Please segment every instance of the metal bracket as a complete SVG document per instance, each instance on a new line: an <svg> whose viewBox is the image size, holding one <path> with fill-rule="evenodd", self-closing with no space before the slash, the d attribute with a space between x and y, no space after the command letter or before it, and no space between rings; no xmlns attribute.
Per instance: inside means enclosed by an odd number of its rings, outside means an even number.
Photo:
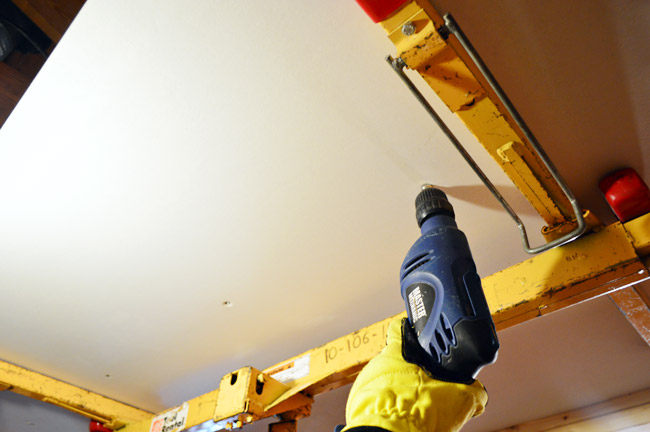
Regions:
<svg viewBox="0 0 650 432"><path fill-rule="evenodd" d="M301 393L295 394L288 399L277 405L272 404L290 388L253 367L245 367L224 376L221 381L213 420L219 426L228 430L235 428L241 428L244 424L251 423L260 419L296 410L306 406L310 406L313 402L313 398Z"/></svg>
<svg viewBox="0 0 650 432"><path fill-rule="evenodd" d="M297 420L307 417L311 414L311 405L305 405L305 406L295 410L286 412L278 415L280 421L278 422L269 424L268 429L269 432L297 432Z"/></svg>
<svg viewBox="0 0 650 432"><path fill-rule="evenodd" d="M438 30L446 34L453 34L458 40L485 79L522 132L541 161L557 183L569 201L575 214L576 228L568 233L541 246L531 248L524 224L509 204L483 172L451 131L442 120L403 70L406 64L402 59L389 56L385 59L398 75L460 153L473 170L518 226L524 249L527 253L536 254L567 243L576 239L586 231L586 225L581 208L576 199L528 127L498 84L469 41L462 32L451 15L447 14L443 17L445 21L445 26Z"/></svg>

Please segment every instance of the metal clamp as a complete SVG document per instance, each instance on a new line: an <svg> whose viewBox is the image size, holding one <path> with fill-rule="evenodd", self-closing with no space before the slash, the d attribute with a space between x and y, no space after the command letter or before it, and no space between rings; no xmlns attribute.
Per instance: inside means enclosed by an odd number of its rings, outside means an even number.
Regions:
<svg viewBox="0 0 650 432"><path fill-rule="evenodd" d="M404 72L405 62L400 58L395 59L387 55L386 60L445 134L485 185L517 224L525 251L530 254L536 254L573 241L583 234L586 229L586 225L581 208L575 197L558 172L535 137L496 81L489 70L450 14L444 15L445 27L439 30L441 34L445 33L446 38L450 33L455 36L502 103L539 157L542 162L559 186L571 204L577 224L575 229L561 237L541 246L531 248L524 224L513 209L471 157L456 137L437 114L418 89Z"/></svg>
<svg viewBox="0 0 650 432"><path fill-rule="evenodd" d="M229 430L240 428L246 424L275 415L279 415L292 411L309 413L309 408L305 410L304 406L310 406L313 402L312 398L302 393L297 393L278 404L273 403L287 391L289 387L258 370L252 367L244 367L223 377L220 383L213 420L220 428Z"/></svg>

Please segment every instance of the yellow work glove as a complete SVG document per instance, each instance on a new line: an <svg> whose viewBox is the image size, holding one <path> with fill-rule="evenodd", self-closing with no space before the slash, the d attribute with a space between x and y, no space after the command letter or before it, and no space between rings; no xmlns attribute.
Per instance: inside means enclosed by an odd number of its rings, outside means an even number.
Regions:
<svg viewBox="0 0 650 432"><path fill-rule="evenodd" d="M408 322L403 325L399 320L395 320L388 326L387 345L382 352L367 364L357 378L349 394L346 409L346 426L342 431L359 432L376 430L380 428L392 432L443 432L458 431L469 419L482 413L487 402L487 394L481 383L476 381L470 384L462 384L437 380L419 366L406 361L403 356L403 331L407 331Z"/></svg>

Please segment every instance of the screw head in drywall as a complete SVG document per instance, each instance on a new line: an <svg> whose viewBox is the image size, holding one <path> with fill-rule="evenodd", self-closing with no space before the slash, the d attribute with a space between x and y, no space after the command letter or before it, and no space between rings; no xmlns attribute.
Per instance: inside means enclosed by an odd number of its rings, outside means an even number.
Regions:
<svg viewBox="0 0 650 432"><path fill-rule="evenodd" d="M410 21L409 21L403 25L401 30L404 35L409 36L413 35L416 31L416 27L414 23Z"/></svg>

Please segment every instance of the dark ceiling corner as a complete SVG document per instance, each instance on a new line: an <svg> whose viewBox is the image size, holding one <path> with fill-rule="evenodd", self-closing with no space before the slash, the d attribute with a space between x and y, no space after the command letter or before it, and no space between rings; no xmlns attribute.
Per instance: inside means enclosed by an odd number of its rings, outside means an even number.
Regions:
<svg viewBox="0 0 650 432"><path fill-rule="evenodd" d="M45 0L20 0L8 1L0 1L0 126L2 126L54 48L82 6L85 0L60 0L56 2Z"/></svg>

